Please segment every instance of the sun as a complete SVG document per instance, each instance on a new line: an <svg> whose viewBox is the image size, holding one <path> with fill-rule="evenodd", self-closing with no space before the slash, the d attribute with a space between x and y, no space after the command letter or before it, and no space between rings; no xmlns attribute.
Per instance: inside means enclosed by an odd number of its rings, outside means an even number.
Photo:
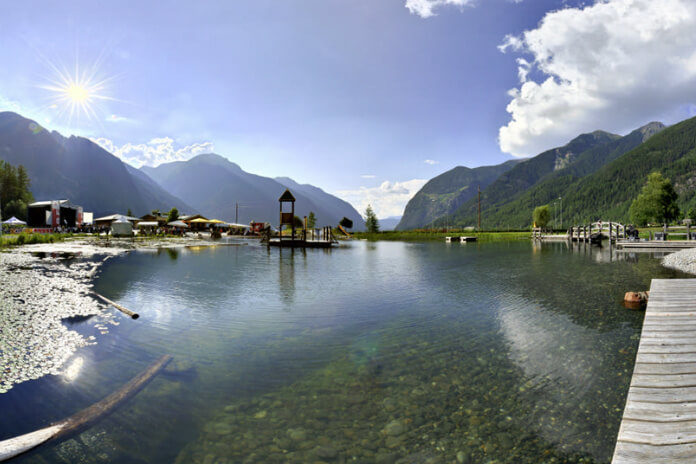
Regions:
<svg viewBox="0 0 696 464"><path fill-rule="evenodd" d="M60 67L47 60L52 75L47 79L47 83L38 87L50 92L50 103L48 107L56 111L59 117L66 117L69 123L76 119L85 118L100 121L99 114L103 112L101 107L104 102L115 99L109 96L107 87L112 77L102 77L99 68L100 59L91 66L82 67L76 62L74 68L70 71L64 67Z"/></svg>
<svg viewBox="0 0 696 464"><path fill-rule="evenodd" d="M71 100L76 103L82 103L88 101L90 98L90 93L89 89L82 86L78 84L73 84L65 89L66 96Z"/></svg>

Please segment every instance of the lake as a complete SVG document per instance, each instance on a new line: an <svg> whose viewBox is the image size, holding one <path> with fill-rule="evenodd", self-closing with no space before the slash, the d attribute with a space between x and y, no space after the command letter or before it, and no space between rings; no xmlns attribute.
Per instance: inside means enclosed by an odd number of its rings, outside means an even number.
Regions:
<svg viewBox="0 0 696 464"><path fill-rule="evenodd" d="M98 274L95 290L142 315L134 321L117 312L106 326L89 319L66 322L70 329L95 338L95 344L79 348L63 373L19 384L0 397L0 440L31 431L68 416L112 393L163 354L174 355L169 369L111 415L73 439L39 448L15 462L116 463L356 462L610 462L639 341L643 313L622 307L623 292L648 289L651 278L683 277L648 254L623 254L612 248L556 243L537 245L524 241L474 244L356 242L331 250L270 250L257 244L134 252L107 261Z"/></svg>

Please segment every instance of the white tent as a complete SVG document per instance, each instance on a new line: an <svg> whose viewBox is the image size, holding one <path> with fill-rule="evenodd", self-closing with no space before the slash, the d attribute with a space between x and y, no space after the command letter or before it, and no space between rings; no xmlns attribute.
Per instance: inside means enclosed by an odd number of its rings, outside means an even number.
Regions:
<svg viewBox="0 0 696 464"><path fill-rule="evenodd" d="M167 225L171 227L182 228L186 228L190 227L184 222L179 220L168 223Z"/></svg>
<svg viewBox="0 0 696 464"><path fill-rule="evenodd" d="M111 232L112 236L117 237L131 237L133 234L133 224L124 216L118 216L111 224Z"/></svg>
<svg viewBox="0 0 696 464"><path fill-rule="evenodd" d="M1 223L8 225L22 226L28 224L24 221L22 221L13 216L9 219Z"/></svg>

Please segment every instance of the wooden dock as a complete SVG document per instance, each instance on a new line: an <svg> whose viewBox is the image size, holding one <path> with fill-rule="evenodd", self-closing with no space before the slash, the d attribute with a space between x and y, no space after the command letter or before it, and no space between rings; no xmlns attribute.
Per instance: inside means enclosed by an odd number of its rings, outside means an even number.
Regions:
<svg viewBox="0 0 696 464"><path fill-rule="evenodd" d="M653 279L644 320L640 343L613 459L613 464L642 463L696 463L696 279Z"/></svg>
<svg viewBox="0 0 696 464"><path fill-rule="evenodd" d="M687 248L692 248L696 247L696 241L682 240L672 240L668 241L656 240L649 240L647 241L618 241L616 244L618 248L629 250L641 250L646 249L650 251L675 251Z"/></svg>

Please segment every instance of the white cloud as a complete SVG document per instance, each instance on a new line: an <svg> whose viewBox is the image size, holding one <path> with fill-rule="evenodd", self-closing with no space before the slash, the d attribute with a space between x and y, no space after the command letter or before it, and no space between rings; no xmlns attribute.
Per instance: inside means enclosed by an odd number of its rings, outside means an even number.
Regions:
<svg viewBox="0 0 696 464"><path fill-rule="evenodd" d="M409 10L411 14L416 14L423 18L428 18L436 15L434 10L439 7L445 5L449 5L462 7L473 4L473 0L407 0L405 6Z"/></svg>
<svg viewBox="0 0 696 464"><path fill-rule="evenodd" d="M409 10L411 14L416 14L423 18L427 18L437 15L434 11L437 8L448 5L461 7L468 6L473 6L476 0L407 0L405 6ZM524 0L507 0L511 3L520 3Z"/></svg>
<svg viewBox="0 0 696 464"><path fill-rule="evenodd" d="M108 122L116 123L123 122L132 122L133 120L129 118L122 116L114 114L112 114L107 117L104 119Z"/></svg>
<svg viewBox="0 0 696 464"><path fill-rule="evenodd" d="M0 95L0 112L9 111L19 113L22 109L19 102L7 99Z"/></svg>
<svg viewBox="0 0 696 464"><path fill-rule="evenodd" d="M175 146L174 140L168 137L154 138L148 142L139 144L127 143L121 146L115 145L111 140L104 138L91 138L91 140L121 159L121 160L139 168L144 165L155 166L168 162L187 160L197 155L204 153L209 153L213 151L213 144L210 142L201 142L181 147Z"/></svg>
<svg viewBox="0 0 696 464"><path fill-rule="evenodd" d="M426 159L425 161L424 159L424 163L431 165L435 165L439 163L438 161L430 159Z"/></svg>
<svg viewBox="0 0 696 464"><path fill-rule="evenodd" d="M359 176L364 179L373 179L377 176L369 174L366 174Z"/></svg>
<svg viewBox="0 0 696 464"><path fill-rule="evenodd" d="M363 215L368 204L372 206L376 214L380 218L402 215L407 202L418 192L427 181L424 179L414 179L401 182L394 182L384 181L380 186L371 188L361 187L356 190L344 190L336 192L337 195L349 202Z"/></svg>
<svg viewBox="0 0 696 464"><path fill-rule="evenodd" d="M689 0L598 0L590 6L563 9L546 14L536 29L526 31L520 36L507 36L499 48L502 52L512 51L529 55L531 60L517 59L520 86L508 92L512 99L507 108L512 120L499 130L500 149L516 156L528 156L565 143L580 133L601 129L617 132L624 132L652 120L672 115L676 120L679 110L696 101L696 2Z"/></svg>

